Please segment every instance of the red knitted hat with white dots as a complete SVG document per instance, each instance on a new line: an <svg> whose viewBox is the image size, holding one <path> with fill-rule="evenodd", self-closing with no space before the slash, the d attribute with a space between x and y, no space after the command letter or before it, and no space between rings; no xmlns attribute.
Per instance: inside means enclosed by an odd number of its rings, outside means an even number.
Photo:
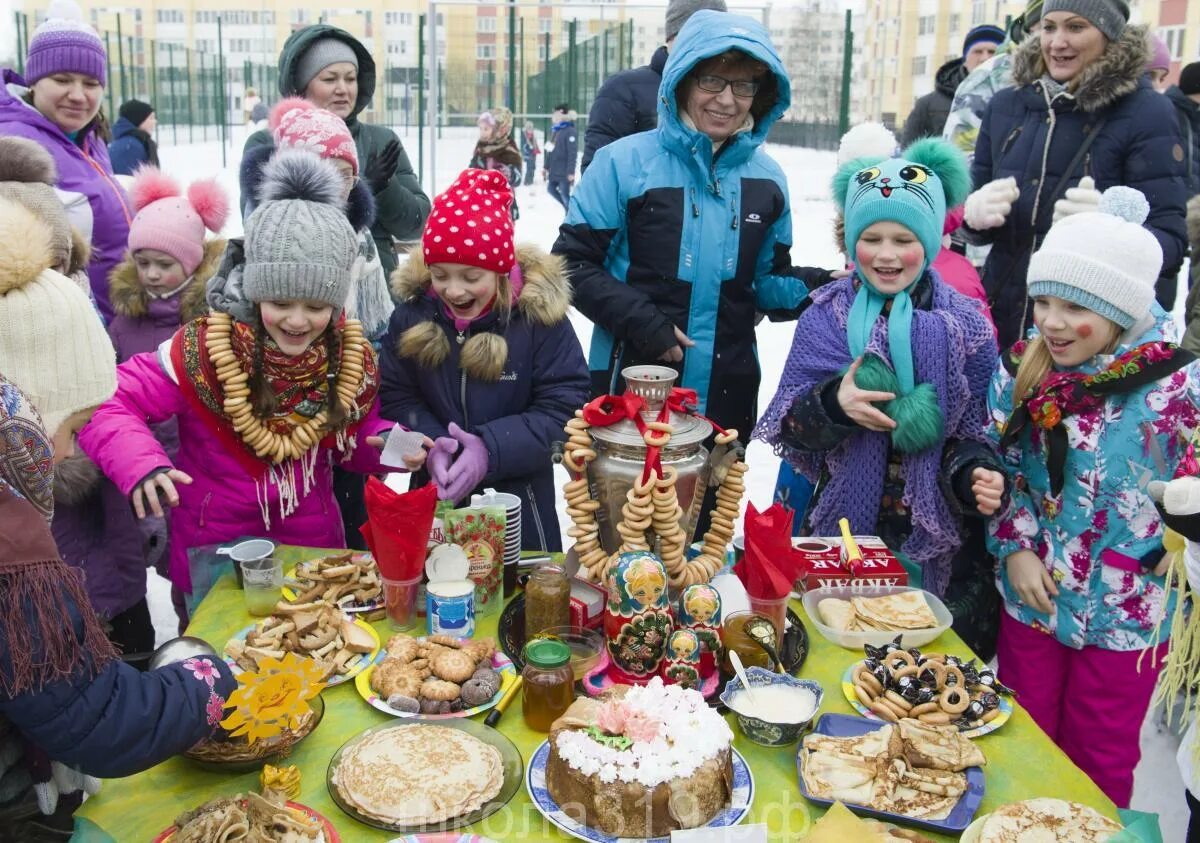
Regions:
<svg viewBox="0 0 1200 843"><path fill-rule="evenodd" d="M447 190L435 198L422 237L423 254L426 265L441 263L463 264L503 273L509 272L515 264L514 234L511 216L512 194L506 177L499 172L479 169L465 169Z"/></svg>

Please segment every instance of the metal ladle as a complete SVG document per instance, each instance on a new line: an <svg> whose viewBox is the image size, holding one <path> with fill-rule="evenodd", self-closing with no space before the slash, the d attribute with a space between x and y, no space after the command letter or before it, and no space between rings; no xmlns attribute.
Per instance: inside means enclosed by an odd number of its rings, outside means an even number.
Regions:
<svg viewBox="0 0 1200 843"><path fill-rule="evenodd" d="M760 617L755 617L746 622L744 628L744 633L764 650L772 661L775 673L784 673L783 664L778 652L778 638L774 624L768 619Z"/></svg>

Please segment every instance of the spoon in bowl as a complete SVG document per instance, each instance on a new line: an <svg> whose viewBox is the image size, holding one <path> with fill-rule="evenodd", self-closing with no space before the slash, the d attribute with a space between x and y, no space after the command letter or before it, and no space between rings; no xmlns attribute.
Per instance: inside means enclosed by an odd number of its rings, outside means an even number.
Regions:
<svg viewBox="0 0 1200 843"><path fill-rule="evenodd" d="M732 664L735 674L742 684L743 691L747 696L747 701L753 705L754 701L754 697L753 690L746 673L740 657L736 650L730 649L729 652L730 663Z"/></svg>

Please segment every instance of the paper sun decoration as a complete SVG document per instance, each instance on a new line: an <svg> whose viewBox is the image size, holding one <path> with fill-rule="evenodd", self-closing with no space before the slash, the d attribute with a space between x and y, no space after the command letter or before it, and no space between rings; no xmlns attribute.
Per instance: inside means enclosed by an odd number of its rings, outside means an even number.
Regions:
<svg viewBox="0 0 1200 843"><path fill-rule="evenodd" d="M325 686L322 680L323 671L314 661L289 652L282 659L264 658L260 663L258 672L245 671L238 675L239 686L228 698L226 709L231 711L220 724L233 737L245 736L251 746L257 740L278 736L286 728L298 729L304 716L310 711L308 701L317 696Z"/></svg>

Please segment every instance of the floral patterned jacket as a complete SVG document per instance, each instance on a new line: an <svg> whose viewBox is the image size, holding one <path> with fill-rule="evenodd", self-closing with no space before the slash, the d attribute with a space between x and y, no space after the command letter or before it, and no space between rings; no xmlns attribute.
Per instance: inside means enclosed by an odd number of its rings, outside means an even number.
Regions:
<svg viewBox="0 0 1200 843"><path fill-rule="evenodd" d="M1200 419L1200 361L1195 361L1147 386L1113 396L1095 409L1063 416L1068 443L1062 492L1053 496L1046 461L1046 438L1039 427L1022 432L1016 444L1001 451L1014 489L1008 506L990 522L988 546L1000 562L996 581L1011 618L1051 633L1062 643L1077 650L1090 645L1123 652L1149 647L1165 607L1164 579L1150 573L1161 557L1163 525L1145 487L1150 480L1170 480ZM1047 616L1022 603L1008 581L1005 559L1018 550L1032 550L1042 559L1058 587L1054 613ZM1090 375L1106 367L1118 356L1144 343L1177 339L1169 317L1154 305L1154 323L1145 331L1129 330L1113 355L1099 355L1077 368ZM989 406L994 440L999 441L1012 410L1014 375L1002 362L990 385Z"/></svg>

